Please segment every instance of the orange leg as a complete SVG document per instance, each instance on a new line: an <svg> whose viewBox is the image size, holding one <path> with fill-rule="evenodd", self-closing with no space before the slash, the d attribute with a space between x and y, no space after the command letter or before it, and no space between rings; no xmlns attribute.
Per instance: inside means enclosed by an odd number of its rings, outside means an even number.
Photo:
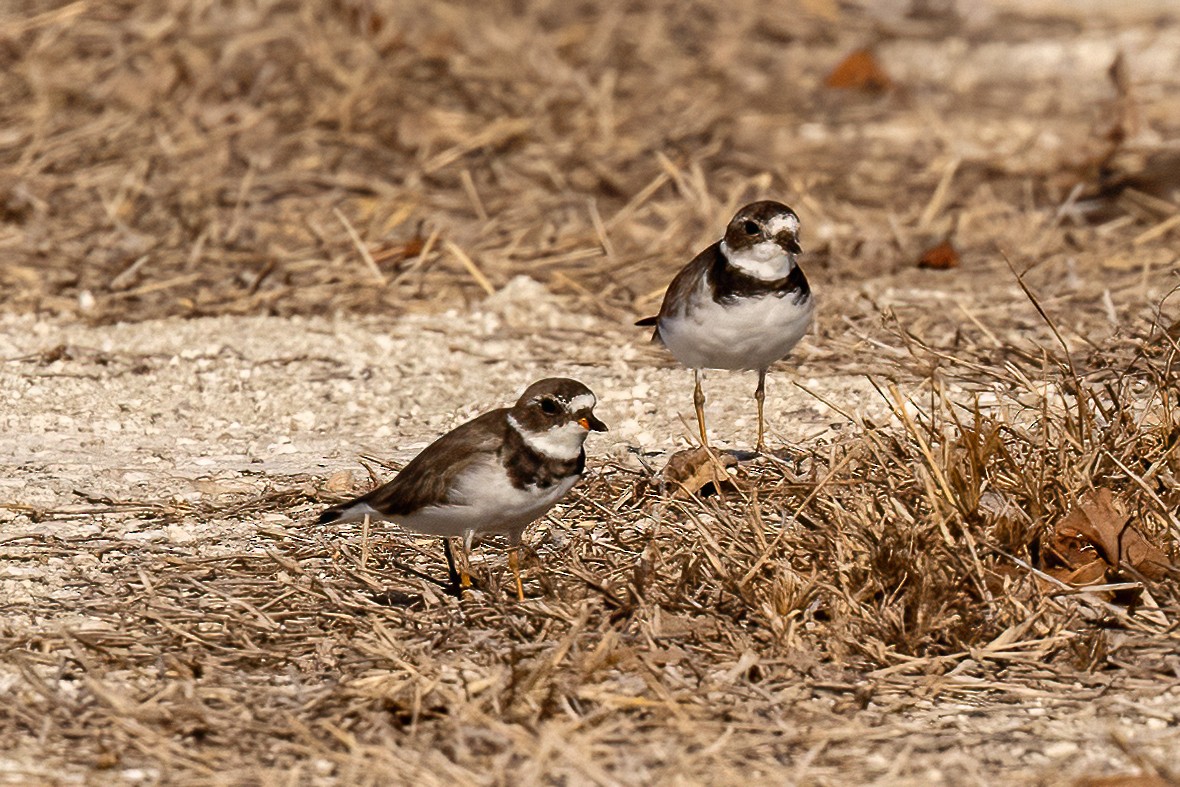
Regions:
<svg viewBox="0 0 1180 787"><path fill-rule="evenodd" d="M702 387L703 372L699 369L694 369L695 386L694 389L694 403L698 424L702 447L707 447L708 443L705 420L705 415L704 408L706 400Z"/></svg>
<svg viewBox="0 0 1180 787"><path fill-rule="evenodd" d="M508 554L508 559L509 567L514 576L518 601L523 602L525 599L520 571L519 545L514 544L509 547Z"/></svg>

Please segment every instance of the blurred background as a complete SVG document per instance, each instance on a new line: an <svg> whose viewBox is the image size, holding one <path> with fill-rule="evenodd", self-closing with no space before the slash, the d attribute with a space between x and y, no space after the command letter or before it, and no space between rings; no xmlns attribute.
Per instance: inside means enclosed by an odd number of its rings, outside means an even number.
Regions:
<svg viewBox="0 0 1180 787"><path fill-rule="evenodd" d="M953 287L978 296L1007 271L998 247L1052 290L1060 282L1096 282L1104 290L1176 267L1180 110L1180 12L1174 2L898 0L859 3L834 0L571 2L552 0L440 3L423 0L51 2L9 0L0 11L0 302L9 310L78 314L95 321L228 313L396 312L461 307L523 274L609 318L629 319L654 309L671 273L714 238L737 205L762 196L787 201L801 213L809 273L832 293L851 287Z"/></svg>

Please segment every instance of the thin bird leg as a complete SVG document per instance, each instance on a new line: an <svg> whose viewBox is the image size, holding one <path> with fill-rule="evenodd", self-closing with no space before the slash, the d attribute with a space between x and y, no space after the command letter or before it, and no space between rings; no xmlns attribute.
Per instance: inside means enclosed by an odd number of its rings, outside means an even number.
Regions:
<svg viewBox="0 0 1180 787"><path fill-rule="evenodd" d="M699 369L694 369L695 384L694 393L694 403L700 435L702 447L708 447L708 442L706 430L704 407L706 399L702 387L703 372Z"/></svg>
<svg viewBox="0 0 1180 787"><path fill-rule="evenodd" d="M764 441L764 409L766 369L759 369L758 374L758 384L755 393L755 398L757 403L758 419L758 428L756 452L760 454L766 453L766 447Z"/></svg>
<svg viewBox="0 0 1180 787"><path fill-rule="evenodd" d="M704 407L706 399L701 384L704 376L703 369L694 369L695 384L694 393L694 404L696 412L702 447L707 454L713 467L715 487L720 491L721 483L727 476L725 467L717 455L709 446L706 429Z"/></svg>
<svg viewBox="0 0 1180 787"><path fill-rule="evenodd" d="M448 566L448 578L452 589L458 594L461 590L461 577L456 567L456 563L449 538L445 537L442 540L444 552Z"/></svg>
<svg viewBox="0 0 1180 787"><path fill-rule="evenodd" d="M508 555L508 559L509 567L514 576L518 601L523 603L525 599L520 571L519 544L513 544L509 546Z"/></svg>
<svg viewBox="0 0 1180 787"><path fill-rule="evenodd" d="M370 551L370 537L371 517L369 513L365 513L362 526L362 541L361 564L362 569L367 567Z"/></svg>
<svg viewBox="0 0 1180 787"><path fill-rule="evenodd" d="M474 529L469 529L464 532L461 542L462 548L462 562L460 568L460 587L464 589L472 587L472 582L469 571L469 557L475 533Z"/></svg>

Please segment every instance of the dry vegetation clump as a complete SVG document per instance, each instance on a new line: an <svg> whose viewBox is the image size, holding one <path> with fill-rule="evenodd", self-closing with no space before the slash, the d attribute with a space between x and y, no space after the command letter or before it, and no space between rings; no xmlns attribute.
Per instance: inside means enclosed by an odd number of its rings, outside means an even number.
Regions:
<svg viewBox="0 0 1180 787"><path fill-rule="evenodd" d="M642 562L628 585L630 597L686 609L710 610L754 626L767 644L873 670L909 657L959 656L998 641L1036 640L1041 659L1070 658L1070 629L1114 625L1141 632L1168 630L1168 619L1143 608L1176 609L1176 557L1180 424L1176 410L1175 337L1161 330L1151 340L1157 357L1143 353L1117 375L1101 352L1086 360L1100 369L1079 377L1066 362L1046 354L1039 369L1008 362L987 376L973 363L969 378L958 378L964 370L945 367L927 381L925 402L916 394L904 400L895 386L879 391L895 412L892 424L863 424L855 432L810 450L801 472L780 463L749 468L749 485L737 502L672 503L656 523ZM1080 545L1086 562L1102 562L1079 595L1072 557L1056 552L1059 524L1097 491L1108 492L1128 510L1118 521L1098 524L1115 528L1122 544L1137 539L1151 545L1153 558L1121 556L1096 542ZM963 402L957 382L992 390ZM671 519L688 529L660 523Z"/></svg>

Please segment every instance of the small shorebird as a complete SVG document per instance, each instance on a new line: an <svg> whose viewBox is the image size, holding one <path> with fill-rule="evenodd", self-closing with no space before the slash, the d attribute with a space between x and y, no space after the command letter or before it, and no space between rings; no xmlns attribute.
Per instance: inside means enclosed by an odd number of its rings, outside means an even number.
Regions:
<svg viewBox="0 0 1180 787"><path fill-rule="evenodd" d="M585 470L584 441L589 431L606 431L607 427L592 413L597 398L583 383L567 378L546 378L529 385L513 407L492 410L456 428L425 448L391 481L355 499L328 508L318 517L321 524L370 520L392 522L414 532L442 537L452 583L458 592L471 585L466 556L476 535L504 533L509 541L509 565L514 575L518 600L525 599L518 563L522 532L567 494ZM460 538L463 558L457 571L448 538Z"/></svg>
<svg viewBox="0 0 1180 787"><path fill-rule="evenodd" d="M653 341L661 341L679 362L695 371L694 403L703 447L708 445L704 413L705 397L701 386L704 369L757 370L758 384L755 393L758 411L757 451L764 454L764 406L766 373L771 365L786 356L808 330L815 305L805 276L796 259L803 252L799 244L799 218L791 208L776 201L758 201L741 208L728 224L724 237L701 252L678 273L668 288L658 315L640 320L636 325L655 325Z"/></svg>

